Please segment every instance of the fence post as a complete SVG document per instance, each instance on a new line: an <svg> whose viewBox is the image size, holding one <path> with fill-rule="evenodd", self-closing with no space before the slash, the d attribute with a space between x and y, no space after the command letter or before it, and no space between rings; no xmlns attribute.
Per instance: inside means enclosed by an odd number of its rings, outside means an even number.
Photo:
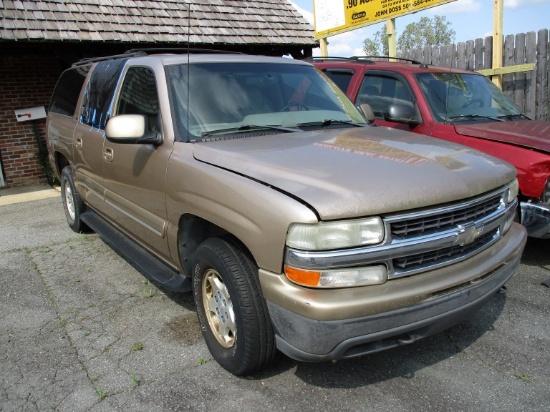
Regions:
<svg viewBox="0 0 550 412"><path fill-rule="evenodd" d="M515 79L513 85L513 96L512 100L519 106L523 113L527 112L525 97L525 91L527 87L527 81L526 83L527 76L526 72L519 72L514 74ZM521 33L515 37L515 50L514 48L515 64L522 64L527 63L526 58L526 38L525 34Z"/></svg>
<svg viewBox="0 0 550 412"><path fill-rule="evenodd" d="M536 73L539 69L535 68L535 71L531 71L527 74L526 89L526 93L525 114L531 118L536 118L536 90L537 86L536 81ZM536 63L537 59L536 52L537 37L535 32L528 32L526 35L526 63Z"/></svg>
<svg viewBox="0 0 550 412"><path fill-rule="evenodd" d="M535 119L548 120L548 38L548 29L544 29L538 31L537 52L536 75L536 97L535 104L536 110Z"/></svg>

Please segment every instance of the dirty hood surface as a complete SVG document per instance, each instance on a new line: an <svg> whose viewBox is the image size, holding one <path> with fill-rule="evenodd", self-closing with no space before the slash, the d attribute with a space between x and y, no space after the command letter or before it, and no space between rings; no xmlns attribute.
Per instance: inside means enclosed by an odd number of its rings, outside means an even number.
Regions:
<svg viewBox="0 0 550 412"><path fill-rule="evenodd" d="M194 144L194 155L197 160L243 175L299 199L313 208L322 220L357 217L401 211L450 202L474 196L500 186L512 180L516 170L506 163L471 149L441 140L416 135L384 127L364 127L358 128L253 136Z"/></svg>
<svg viewBox="0 0 550 412"><path fill-rule="evenodd" d="M527 147L546 152L550 152L550 122L530 120L522 120L518 121L491 122L461 125L456 125L455 129L458 134L474 137L503 142L520 146Z"/></svg>

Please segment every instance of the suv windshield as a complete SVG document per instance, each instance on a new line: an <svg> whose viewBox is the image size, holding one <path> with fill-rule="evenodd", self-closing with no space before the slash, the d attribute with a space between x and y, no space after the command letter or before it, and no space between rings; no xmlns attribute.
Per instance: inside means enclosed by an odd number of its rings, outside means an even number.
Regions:
<svg viewBox="0 0 550 412"><path fill-rule="evenodd" d="M455 122L472 121L503 120L518 118L526 118L516 106L504 94L500 89L484 76L473 74L449 73L422 73L416 75L420 87L429 105L434 118L443 122Z"/></svg>
<svg viewBox="0 0 550 412"><path fill-rule="evenodd" d="M198 140L202 137L225 134L248 133L257 131L288 132L296 131L296 126L356 123L365 124L365 120L345 95L331 82L312 66L292 64L236 63L202 63L177 65L167 67L167 75L172 103L174 120L181 140Z"/></svg>

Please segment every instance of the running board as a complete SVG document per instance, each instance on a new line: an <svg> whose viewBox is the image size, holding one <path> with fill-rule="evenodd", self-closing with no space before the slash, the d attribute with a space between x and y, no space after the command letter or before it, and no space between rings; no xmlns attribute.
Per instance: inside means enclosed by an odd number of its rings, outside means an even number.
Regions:
<svg viewBox="0 0 550 412"><path fill-rule="evenodd" d="M80 215L81 220L96 233L113 249L120 255L126 259L133 267L154 283L172 292L188 292L192 290L191 280L179 272L170 267L147 251L135 242L120 232L91 209L87 208L85 212Z"/></svg>

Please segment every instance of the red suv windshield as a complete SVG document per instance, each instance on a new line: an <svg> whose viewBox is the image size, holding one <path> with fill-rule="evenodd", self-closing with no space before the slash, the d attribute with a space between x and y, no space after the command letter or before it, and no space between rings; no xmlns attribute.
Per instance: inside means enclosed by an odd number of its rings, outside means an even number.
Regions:
<svg viewBox="0 0 550 412"><path fill-rule="evenodd" d="M518 108L493 83L483 76L472 74L433 72L435 73L420 73L416 74L417 81L435 119L442 122L453 122L476 119L499 118L504 120L510 117L523 116Z"/></svg>

